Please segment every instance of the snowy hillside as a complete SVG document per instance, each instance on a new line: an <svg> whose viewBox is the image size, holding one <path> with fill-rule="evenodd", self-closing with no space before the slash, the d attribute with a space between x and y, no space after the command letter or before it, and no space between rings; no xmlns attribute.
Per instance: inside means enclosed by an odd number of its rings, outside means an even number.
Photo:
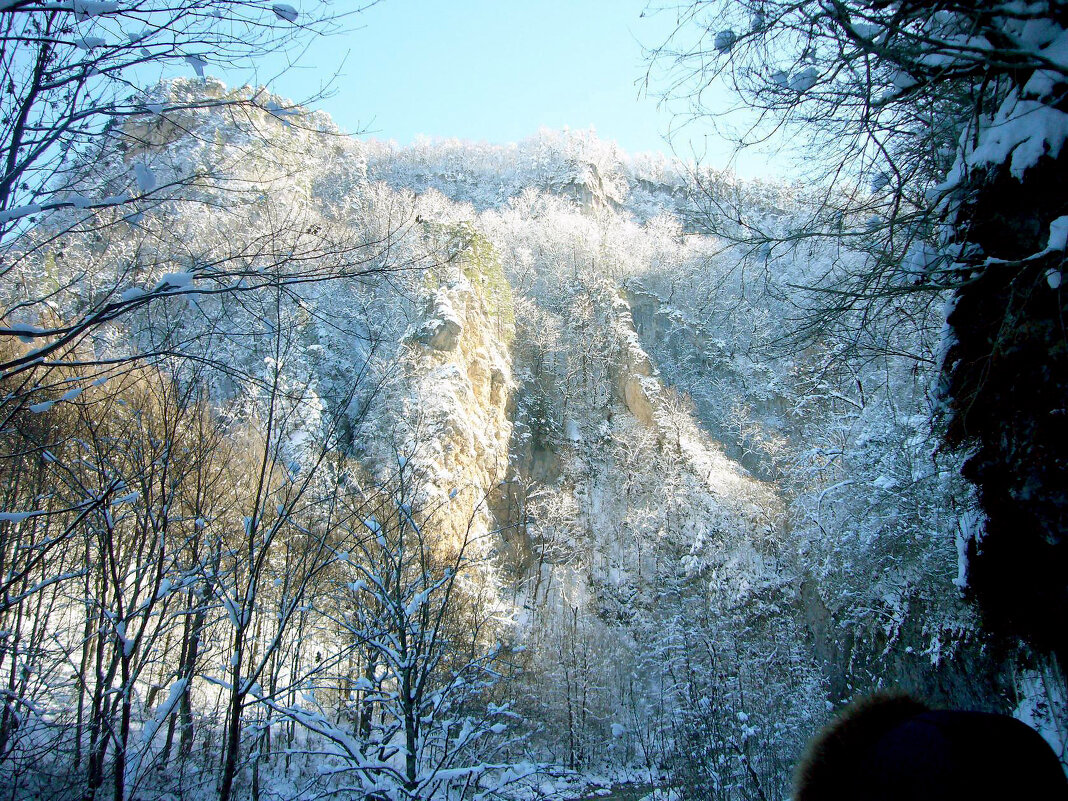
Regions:
<svg viewBox="0 0 1068 801"><path fill-rule="evenodd" d="M979 517L957 456L939 452L929 423L943 300L900 306L899 322L850 344L826 331L791 338L814 286L852 257L803 243L776 251L727 244L712 234L708 192L766 226L805 213L803 191L625 154L588 132L543 132L513 147L426 141L407 147L343 137L326 118L273 98L266 106L183 109L190 97L243 98L213 81L188 81L159 90L163 110L132 115L65 194L5 256L4 325L30 341L4 345L2 515L0 784L13 797L200 797L222 784L240 798L565 798L622 777L680 787L687 797L784 799L799 750L835 706L866 690L901 686L940 703L1020 713L1066 754L1063 680L1047 660L988 637L966 596L965 542Z"/></svg>

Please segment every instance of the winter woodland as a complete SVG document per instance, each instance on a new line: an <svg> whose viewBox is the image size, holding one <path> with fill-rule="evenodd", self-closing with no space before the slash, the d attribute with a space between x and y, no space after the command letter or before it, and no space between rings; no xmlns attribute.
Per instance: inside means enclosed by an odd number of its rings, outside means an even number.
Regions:
<svg viewBox="0 0 1068 801"><path fill-rule="evenodd" d="M256 88L229 88L204 73L345 25L348 8L238 0L2 0L0 220L0 792L13 799L568 799L594 797L628 781L664 798L785 799L803 743L846 701L877 688L904 688L940 705L1015 713L1068 759L1065 679L1064 296L1068 12L1062 2L948 3L749 0L678 7L678 33L653 56L651 70L702 119L700 83L723 79L771 125L804 131L838 168L808 182L743 181L712 166L627 154L590 131L542 131L513 146L422 139L409 147L345 135L324 115ZM139 89L139 69L157 61L183 65L190 77Z"/></svg>

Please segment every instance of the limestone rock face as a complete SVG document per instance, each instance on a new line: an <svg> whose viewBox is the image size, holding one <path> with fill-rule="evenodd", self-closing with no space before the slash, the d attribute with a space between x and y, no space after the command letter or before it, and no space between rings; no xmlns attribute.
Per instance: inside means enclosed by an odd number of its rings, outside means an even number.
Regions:
<svg viewBox="0 0 1068 801"><path fill-rule="evenodd" d="M461 324L456 319L439 319L434 321L436 324L429 336L428 344L436 350L450 351L456 348L463 329Z"/></svg>
<svg viewBox="0 0 1068 801"><path fill-rule="evenodd" d="M612 368L618 393L628 409L643 425L653 426L657 403L660 393L660 383L656 376L656 370L649 356L640 345L631 314L630 304L622 297L617 297L613 303L613 329L620 342L618 357Z"/></svg>
<svg viewBox="0 0 1068 801"><path fill-rule="evenodd" d="M487 532L499 528L483 499L506 478L512 429L508 413L514 386L507 332L499 335L497 317L489 310L486 294L460 271L439 288L431 291L413 331L406 336L407 348L393 396L382 400L383 415L376 425L391 436L410 469L421 478L417 504L424 509L438 509L433 520L442 546L446 551L470 535L479 542L478 549L492 547ZM390 465L391 453L376 454L378 464Z"/></svg>
<svg viewBox="0 0 1068 801"><path fill-rule="evenodd" d="M463 320L455 305L455 291L450 291L443 288L436 292L430 306L428 318L421 329L419 339L433 349L440 351L454 351L457 347L464 329Z"/></svg>
<svg viewBox="0 0 1068 801"><path fill-rule="evenodd" d="M659 385L656 380L637 374L631 374L625 378L623 386L624 401L628 409L643 425L650 426L654 423L655 406L654 405L659 394Z"/></svg>

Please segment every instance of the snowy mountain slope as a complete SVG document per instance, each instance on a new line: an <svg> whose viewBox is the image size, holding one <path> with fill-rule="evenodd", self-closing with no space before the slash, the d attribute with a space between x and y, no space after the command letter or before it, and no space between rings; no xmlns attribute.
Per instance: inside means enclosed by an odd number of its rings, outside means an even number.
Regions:
<svg viewBox="0 0 1068 801"><path fill-rule="evenodd" d="M144 648L145 667L126 688L143 701L144 765L171 759L162 720L177 733L197 708L203 721L190 737L204 746L229 725L208 710L225 706L236 654L263 654L278 692L258 688L237 707L248 723L236 744L250 776L260 760L303 792L341 792L342 776L359 776L357 796L379 791L400 799L415 786L467 795L516 779L504 793L522 797L530 762L583 771L636 768L669 775L695 795L750 791L783 798L793 759L832 706L860 691L899 684L949 704L1042 712L1041 670L1025 673L1020 695L959 591L958 544L973 501L954 461L935 452L926 426L927 392L925 321L894 331L881 356L857 361L830 336L784 352L780 345L806 276L825 269L822 253L753 254L697 232L710 185L765 221L792 214L793 188L718 179L697 187L679 164L629 157L587 133L544 133L515 147L420 142L410 148L344 139L321 116L271 115L237 121L200 112L173 122L134 118L145 151L108 151L80 189L87 196L137 185L140 165L162 184L191 173L204 179L151 198L134 220L74 206L43 220L39 240L15 262L3 299L19 324L34 325L117 303L127 312L93 329L80 351L99 373L70 372L8 394L31 443L40 414L76 412L91 424L101 387L80 400L59 393L128 370L126 358L147 355L163 386L195 388L221 440L246 443L244 460L260 458L270 479L256 484L252 468L227 473L225 512L179 514L168 499L131 499L127 525L149 532L159 520L188 537L165 580L188 595L187 615L158 616L164 655ZM63 575L50 602L69 611L32 622L73 653L82 631L72 576ZM76 676L67 672L63 692L36 685L32 703L49 710L76 694ZM428 684L418 703L399 689L418 666ZM59 727L60 759L79 752L82 734ZM201 620L203 650L169 621ZM30 509L32 490L18 490L4 510ZM414 656L398 656L408 635L431 644ZM159 707L160 689L179 681L172 707ZM225 91L189 81L168 91ZM62 457L55 476L90 462ZM116 672L130 647L121 638L114 650ZM210 768L187 759L178 774ZM134 404L118 393L107 408Z"/></svg>

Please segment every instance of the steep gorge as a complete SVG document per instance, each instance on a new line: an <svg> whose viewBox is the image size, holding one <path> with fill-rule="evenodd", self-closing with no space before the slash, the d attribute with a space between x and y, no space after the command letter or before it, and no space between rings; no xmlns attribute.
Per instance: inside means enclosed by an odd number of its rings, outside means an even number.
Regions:
<svg viewBox="0 0 1068 801"><path fill-rule="evenodd" d="M244 514L238 479L226 515L172 515L190 550L247 539L261 597L237 592L243 561L227 573L205 556L175 558L158 597L182 594L205 631L200 654L150 658L127 694L144 699L144 765L172 758L151 733L178 717L164 690L218 709L234 662L228 644L244 630L279 633L249 645L250 654L281 647L270 680L288 689L272 697L250 684L245 739L238 742L250 777L262 760L289 771L294 750L270 750L271 736L302 745L309 788L338 791L314 760L322 747L339 775L359 775L361 793L407 793L419 782L390 779L400 735L388 727L403 717L410 740L425 723L425 785L471 793L491 776L517 798L576 795L590 775L644 775L698 797L784 799L793 762L809 735L839 705L870 689L900 686L939 704L1015 712L1042 730L1063 755L1068 742L1063 677L1042 657L986 634L967 598L960 544L975 504L956 457L938 451L928 426L930 371L921 367L938 331L923 326L864 360L828 336L786 349L794 290L830 253L753 254L701 233L703 208L687 171L664 160L628 157L590 134L545 132L515 148L424 142L410 148L343 138L319 116L298 127L268 115L243 128L210 113L184 114L153 147L159 177L222 163L251 188L241 204L224 204L225 190L198 184L198 203L166 198L138 219L107 219L107 240L77 206L56 213L56 231L69 224L61 251L47 240L12 273L26 287L50 275L47 315L74 315L87 301L76 271L91 273L103 297L150 299L92 342L99 359L127 360L133 347L158 350L162 385L195 387L222 437L247 429L274 473L253 514ZM770 219L793 213L790 188L742 183L723 173L712 182ZM128 495L126 522L138 532L171 519L171 504ZM23 415L75 407L91 422L93 407L43 384ZM32 624L72 649L80 634L72 613ZM61 705L77 679L42 661L32 671L65 676L62 692L39 685L38 709ZM399 689L420 657L435 680L418 703ZM289 559L322 554L297 601ZM128 152L101 160L102 185L130 171ZM442 635L386 671L402 639ZM60 753L80 754L81 734L59 726ZM204 754L221 725L205 711L198 742ZM254 154L271 146L285 151L276 174ZM400 624L361 624L372 611L391 608ZM195 289L171 296L166 276ZM255 539L263 519L279 540ZM68 604L61 575L52 603ZM34 765L36 741L27 740L25 765ZM394 558L395 579L374 571ZM185 760L176 781L200 769ZM224 91L182 84L170 91ZM430 627L430 598L442 612Z"/></svg>

